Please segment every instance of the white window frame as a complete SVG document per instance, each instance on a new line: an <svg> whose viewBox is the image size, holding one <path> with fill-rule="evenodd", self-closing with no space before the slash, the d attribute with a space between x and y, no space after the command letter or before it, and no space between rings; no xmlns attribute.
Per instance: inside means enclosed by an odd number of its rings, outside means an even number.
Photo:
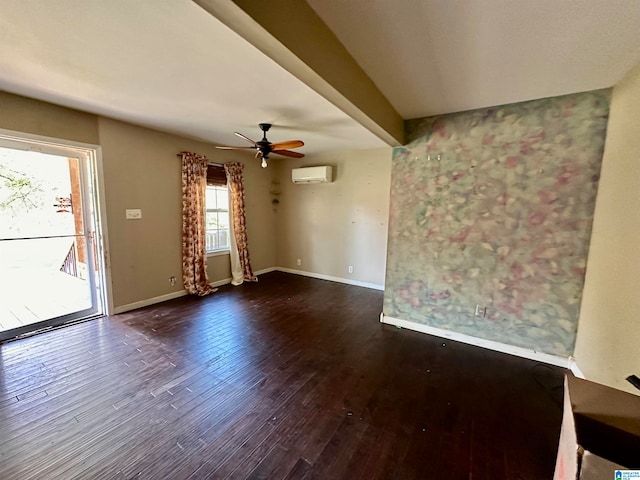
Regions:
<svg viewBox="0 0 640 480"><path fill-rule="evenodd" d="M230 246L221 248L208 250L206 252L207 257L211 257L221 255L230 255ZM205 226L206 224L206 214L210 212L223 213L230 214L229 210L220 209L216 208L210 208L205 204ZM207 185L207 190L212 189L223 189L228 196L228 186L214 185ZM229 244L230 242L230 230L231 229L227 230L229 238ZM229 216L229 225L231 220Z"/></svg>

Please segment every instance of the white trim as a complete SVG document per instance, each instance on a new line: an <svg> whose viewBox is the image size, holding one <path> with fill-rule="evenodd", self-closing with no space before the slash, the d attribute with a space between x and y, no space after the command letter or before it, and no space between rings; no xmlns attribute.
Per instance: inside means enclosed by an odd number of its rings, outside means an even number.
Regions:
<svg viewBox="0 0 640 480"><path fill-rule="evenodd" d="M231 277L212 282L208 284L213 287L217 287L229 284L231 283L232 279ZM268 268L259 270L254 272L254 275L258 276L267 273L268 273L273 271L277 269L274 267L270 267Z"/></svg>
<svg viewBox="0 0 640 480"><path fill-rule="evenodd" d="M97 242L101 243L100 253L101 257L99 268L95 273L100 279L96 278L102 286L101 292L102 296L101 302L103 313L109 315L114 314L110 253L108 237L107 220L102 154L102 147L98 144L94 144L48 136L0 128L0 136L10 142L14 142L18 145L31 144L28 150L35 151L42 151L42 147L49 153L67 156L70 150L87 157L94 163L95 170L93 176L95 192L94 201L98 225L95 233L98 237Z"/></svg>
<svg viewBox="0 0 640 480"><path fill-rule="evenodd" d="M263 274L270 273L270 272L278 270L278 268L276 267L270 267L268 268L262 269L254 272L254 275L258 276Z"/></svg>
<svg viewBox="0 0 640 480"><path fill-rule="evenodd" d="M116 307L114 309L113 314L119 314L124 313L128 311L137 309L170 300L184 296L188 295L185 289L167 294L128 304Z"/></svg>
<svg viewBox="0 0 640 480"><path fill-rule="evenodd" d="M113 310L113 314L120 314L128 311L137 309L188 295L187 290L182 290L163 295L132 303L116 307ZM230 277L208 283L211 287L217 287L230 284L232 279ZM253 273L257 276L276 270L275 266L260 270Z"/></svg>
<svg viewBox="0 0 640 480"><path fill-rule="evenodd" d="M578 366L574 357L569 357L569 368L575 377L579 378L584 379L586 378L584 374L580 369Z"/></svg>
<svg viewBox="0 0 640 480"><path fill-rule="evenodd" d="M228 278L227 278L211 282L209 282L209 285L212 287L219 287L231 283L231 277L230 277Z"/></svg>
<svg viewBox="0 0 640 480"><path fill-rule="evenodd" d="M482 339L456 332L446 330L410 321L395 318L381 313L380 318L381 323L393 325L423 333L472 345L536 361L565 368L570 368L570 358L560 357L520 347L513 346L490 340Z"/></svg>
<svg viewBox="0 0 640 480"><path fill-rule="evenodd" d="M214 250L206 252L206 256L207 258L212 257L226 255L230 255L230 250L231 249L227 248L226 249Z"/></svg>
<svg viewBox="0 0 640 480"><path fill-rule="evenodd" d="M287 273L295 274L308 277L342 283L357 286L378 290L384 290L384 285L382 285L365 282L338 277L298 270L282 267L275 267L274 271L275 270Z"/></svg>
<svg viewBox="0 0 640 480"><path fill-rule="evenodd" d="M54 151L56 146L64 148L59 153L66 155L68 150L75 150L83 153L87 150L94 150L100 147L100 145L81 142L79 141L64 139L24 132L5 129L0 128L0 135L7 137L7 140L11 141L15 141L19 143L25 143L25 139L30 141L32 143L39 143L44 145L47 150ZM28 149L32 151L41 151L36 147Z"/></svg>
<svg viewBox="0 0 640 480"><path fill-rule="evenodd" d="M96 200L98 204L97 207L99 219L99 232L102 249L102 264L104 268L103 279L104 283L105 307L105 314L110 315L114 312L114 308L110 254L108 229L107 222L106 199L106 191L104 181L102 150L102 146L96 146L95 151L95 169L97 197Z"/></svg>

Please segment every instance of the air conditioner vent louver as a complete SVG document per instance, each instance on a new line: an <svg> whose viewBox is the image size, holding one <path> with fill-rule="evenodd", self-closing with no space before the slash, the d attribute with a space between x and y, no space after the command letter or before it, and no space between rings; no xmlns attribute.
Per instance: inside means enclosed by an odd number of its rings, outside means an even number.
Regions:
<svg viewBox="0 0 640 480"><path fill-rule="evenodd" d="M332 166L318 166L316 167L308 167L292 169L292 182L296 184L313 183L328 183L332 182Z"/></svg>

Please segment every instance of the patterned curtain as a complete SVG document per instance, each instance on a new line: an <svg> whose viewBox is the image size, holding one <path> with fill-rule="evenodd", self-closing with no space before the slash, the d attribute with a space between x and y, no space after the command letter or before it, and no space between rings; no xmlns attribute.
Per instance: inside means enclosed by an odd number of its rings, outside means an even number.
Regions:
<svg viewBox="0 0 640 480"><path fill-rule="evenodd" d="M230 200L231 232L232 239L231 244L232 253L231 251L232 284L238 285L245 281L257 281L257 277L253 273L250 263L245 218L244 192L243 181L243 169L244 165L241 163L225 163L225 169Z"/></svg>
<svg viewBox="0 0 640 480"><path fill-rule="evenodd" d="M206 187L207 161L206 157L190 152L181 152L182 160L183 221L182 228L182 248L183 280L184 286L189 294L203 296L218 290L209 285L207 273L206 244L205 245Z"/></svg>

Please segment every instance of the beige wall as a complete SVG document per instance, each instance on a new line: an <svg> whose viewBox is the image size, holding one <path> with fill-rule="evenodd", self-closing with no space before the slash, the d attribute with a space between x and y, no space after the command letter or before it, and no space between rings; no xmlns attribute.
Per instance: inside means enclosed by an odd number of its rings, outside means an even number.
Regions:
<svg viewBox="0 0 640 480"><path fill-rule="evenodd" d="M281 193L277 216L276 264L281 267L383 286L385 272L391 165L391 148L383 148L374 150L343 152L305 157L301 160L281 159L271 161L278 168ZM291 181L291 169L297 166L332 165L334 178L334 183L294 185ZM348 274L348 265L354 266L354 274ZM298 258L302 260L302 266L295 265Z"/></svg>
<svg viewBox="0 0 640 480"><path fill-rule="evenodd" d="M575 350L576 363L588 379L637 394L640 392L624 380L630 374L640 374L640 181L640 65L620 83L613 90L609 122L597 199Z"/></svg>
<svg viewBox="0 0 640 480"><path fill-rule="evenodd" d="M181 181L180 162L176 154L185 149L205 155L213 162L241 161L245 163L246 210L249 246L253 268L259 270L275 266L275 222L269 192L274 169L261 169L260 163L251 156L236 152L222 152L209 144L101 117L6 93L0 91L0 128L74 141L101 145L102 153L114 308L181 291ZM209 274L211 282L230 278L228 254L209 258ZM125 208L142 208L142 220L125 220ZM178 280L175 286L170 285L169 276L175 276Z"/></svg>
<svg viewBox="0 0 640 480"><path fill-rule="evenodd" d="M254 271L274 266L274 223L269 194L272 170L263 170L253 157L235 152L223 152L205 143L101 117L99 121L100 141L103 151L104 177L106 193L114 305L117 307L182 290L181 275L181 215L182 203L180 159L175 155L184 149L205 155L213 162L241 161L245 163L246 210L250 253ZM228 256L209 257L209 280L213 282L231 277ZM124 219L126 208L141 208L143 219L134 221ZM174 287L169 284L169 276L177 276L178 282Z"/></svg>
<svg viewBox="0 0 640 480"><path fill-rule="evenodd" d="M77 141L83 143L98 144L98 125L97 116L87 113L62 107L32 99L0 91L0 128L49 137Z"/></svg>

